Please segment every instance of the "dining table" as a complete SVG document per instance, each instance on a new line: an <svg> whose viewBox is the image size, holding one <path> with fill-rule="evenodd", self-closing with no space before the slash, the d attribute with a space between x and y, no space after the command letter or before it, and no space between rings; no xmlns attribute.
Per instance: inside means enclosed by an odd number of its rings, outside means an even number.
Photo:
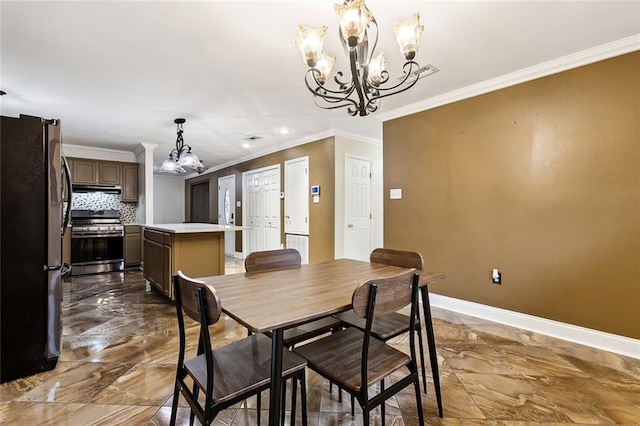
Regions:
<svg viewBox="0 0 640 426"><path fill-rule="evenodd" d="M269 426L276 426L280 424L282 392L282 378L283 334L286 329L351 309L352 294L356 287L363 282L407 272L406 268L348 259L338 259L328 261L278 269L203 277L197 279L214 287L220 299L223 312L254 333L272 332L271 378L269 410ZM444 274L418 271L420 275L420 282L425 320L431 321L428 299L427 285L445 278ZM428 349L435 355L435 344L432 327L427 326L427 340L434 345ZM431 358L433 369L434 359Z"/></svg>

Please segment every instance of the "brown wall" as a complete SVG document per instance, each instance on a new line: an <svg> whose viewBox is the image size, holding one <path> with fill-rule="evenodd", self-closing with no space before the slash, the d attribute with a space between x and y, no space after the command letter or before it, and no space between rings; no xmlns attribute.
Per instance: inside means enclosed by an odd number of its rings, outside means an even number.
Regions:
<svg viewBox="0 0 640 426"><path fill-rule="evenodd" d="M445 272L448 278L430 289L436 293L634 338L640 338L640 52L636 52L384 123L384 234L385 246L418 250L424 255L427 270ZM491 285L491 268L501 268L503 285ZM403 200L388 200L390 188L403 188Z"/></svg>
<svg viewBox="0 0 640 426"><path fill-rule="evenodd" d="M322 189L322 198L319 204L309 203L310 216L309 221L309 261L313 263L333 259L334 253L335 165L334 157L335 149L335 142L333 137L298 146L274 153L235 165L209 174L186 180L185 185L185 219L190 221L190 185L201 182L208 179L210 191L210 223L218 223L217 213L218 209L217 190L218 178L234 174L236 178L236 200L242 200L242 173L248 171L278 164L281 166L281 192L284 188L284 161L309 155L309 163L310 173L309 177L310 185L320 185ZM236 225L242 225L242 208L235 208ZM240 232L236 234L236 251L242 252L242 237ZM281 211L284 212L284 200L281 200ZM283 231L281 239L284 244L285 239ZM284 223L280 227L284 232Z"/></svg>

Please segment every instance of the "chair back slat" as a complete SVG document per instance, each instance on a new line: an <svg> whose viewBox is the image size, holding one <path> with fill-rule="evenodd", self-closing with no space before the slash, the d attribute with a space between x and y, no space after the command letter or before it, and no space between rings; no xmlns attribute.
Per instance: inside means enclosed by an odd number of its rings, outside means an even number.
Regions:
<svg viewBox="0 0 640 426"><path fill-rule="evenodd" d="M182 272L178 270L176 280L180 297L180 302L183 312L193 320L200 322L200 316L198 308L198 303L196 297L196 290L200 288L204 289L205 317L208 325L216 323L219 319L221 315L221 303L214 287L201 281L195 280L184 275Z"/></svg>
<svg viewBox="0 0 640 426"><path fill-rule="evenodd" d="M362 318L367 318L367 310L371 289L371 285L375 283L377 286L377 294L373 316L376 317L395 312L411 304L412 300L412 291L413 277L416 272L415 268L396 275L388 277L369 280L362 283L355 289L352 298L352 306L355 313Z"/></svg>
<svg viewBox="0 0 640 426"><path fill-rule="evenodd" d="M289 248L287 249L283 249L253 252L248 255L245 260L245 269L247 272L260 271L270 269L297 266L301 265L301 255L297 250Z"/></svg>
<svg viewBox="0 0 640 426"><path fill-rule="evenodd" d="M417 252L384 248L378 248L373 250L370 256L370 262L373 263L410 268L414 268L419 271L424 270L424 263L422 255Z"/></svg>

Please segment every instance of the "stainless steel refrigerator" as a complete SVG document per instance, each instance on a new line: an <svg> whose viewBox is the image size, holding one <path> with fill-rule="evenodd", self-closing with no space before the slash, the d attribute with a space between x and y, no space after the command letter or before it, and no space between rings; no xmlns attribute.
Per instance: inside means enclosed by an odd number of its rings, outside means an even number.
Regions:
<svg viewBox="0 0 640 426"><path fill-rule="evenodd" d="M62 158L60 126L59 121L21 115L17 118L2 116L0 125L1 171L0 250L1 254L0 285L0 384L5 382L55 368L61 349L62 262L62 236L68 221L68 212L63 218L63 185L68 182L69 172Z"/></svg>

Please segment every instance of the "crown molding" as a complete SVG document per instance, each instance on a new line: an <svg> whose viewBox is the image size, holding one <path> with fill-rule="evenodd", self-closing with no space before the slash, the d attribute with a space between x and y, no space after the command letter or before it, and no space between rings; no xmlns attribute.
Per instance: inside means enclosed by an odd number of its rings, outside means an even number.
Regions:
<svg viewBox="0 0 640 426"><path fill-rule="evenodd" d="M607 59L640 50L640 33L616 41L581 51L559 58L488 80L445 93L431 98L383 113L378 116L383 122L434 108L522 83Z"/></svg>
<svg viewBox="0 0 640 426"><path fill-rule="evenodd" d="M145 143L142 142L138 144L138 145L134 150L133 152L135 156L137 156L146 151L154 151L157 146L159 145L155 144Z"/></svg>
<svg viewBox="0 0 640 426"><path fill-rule="evenodd" d="M111 161L129 162L136 163L136 157L133 152L112 149L68 144L63 143L62 148L64 155L68 157L93 159Z"/></svg>

